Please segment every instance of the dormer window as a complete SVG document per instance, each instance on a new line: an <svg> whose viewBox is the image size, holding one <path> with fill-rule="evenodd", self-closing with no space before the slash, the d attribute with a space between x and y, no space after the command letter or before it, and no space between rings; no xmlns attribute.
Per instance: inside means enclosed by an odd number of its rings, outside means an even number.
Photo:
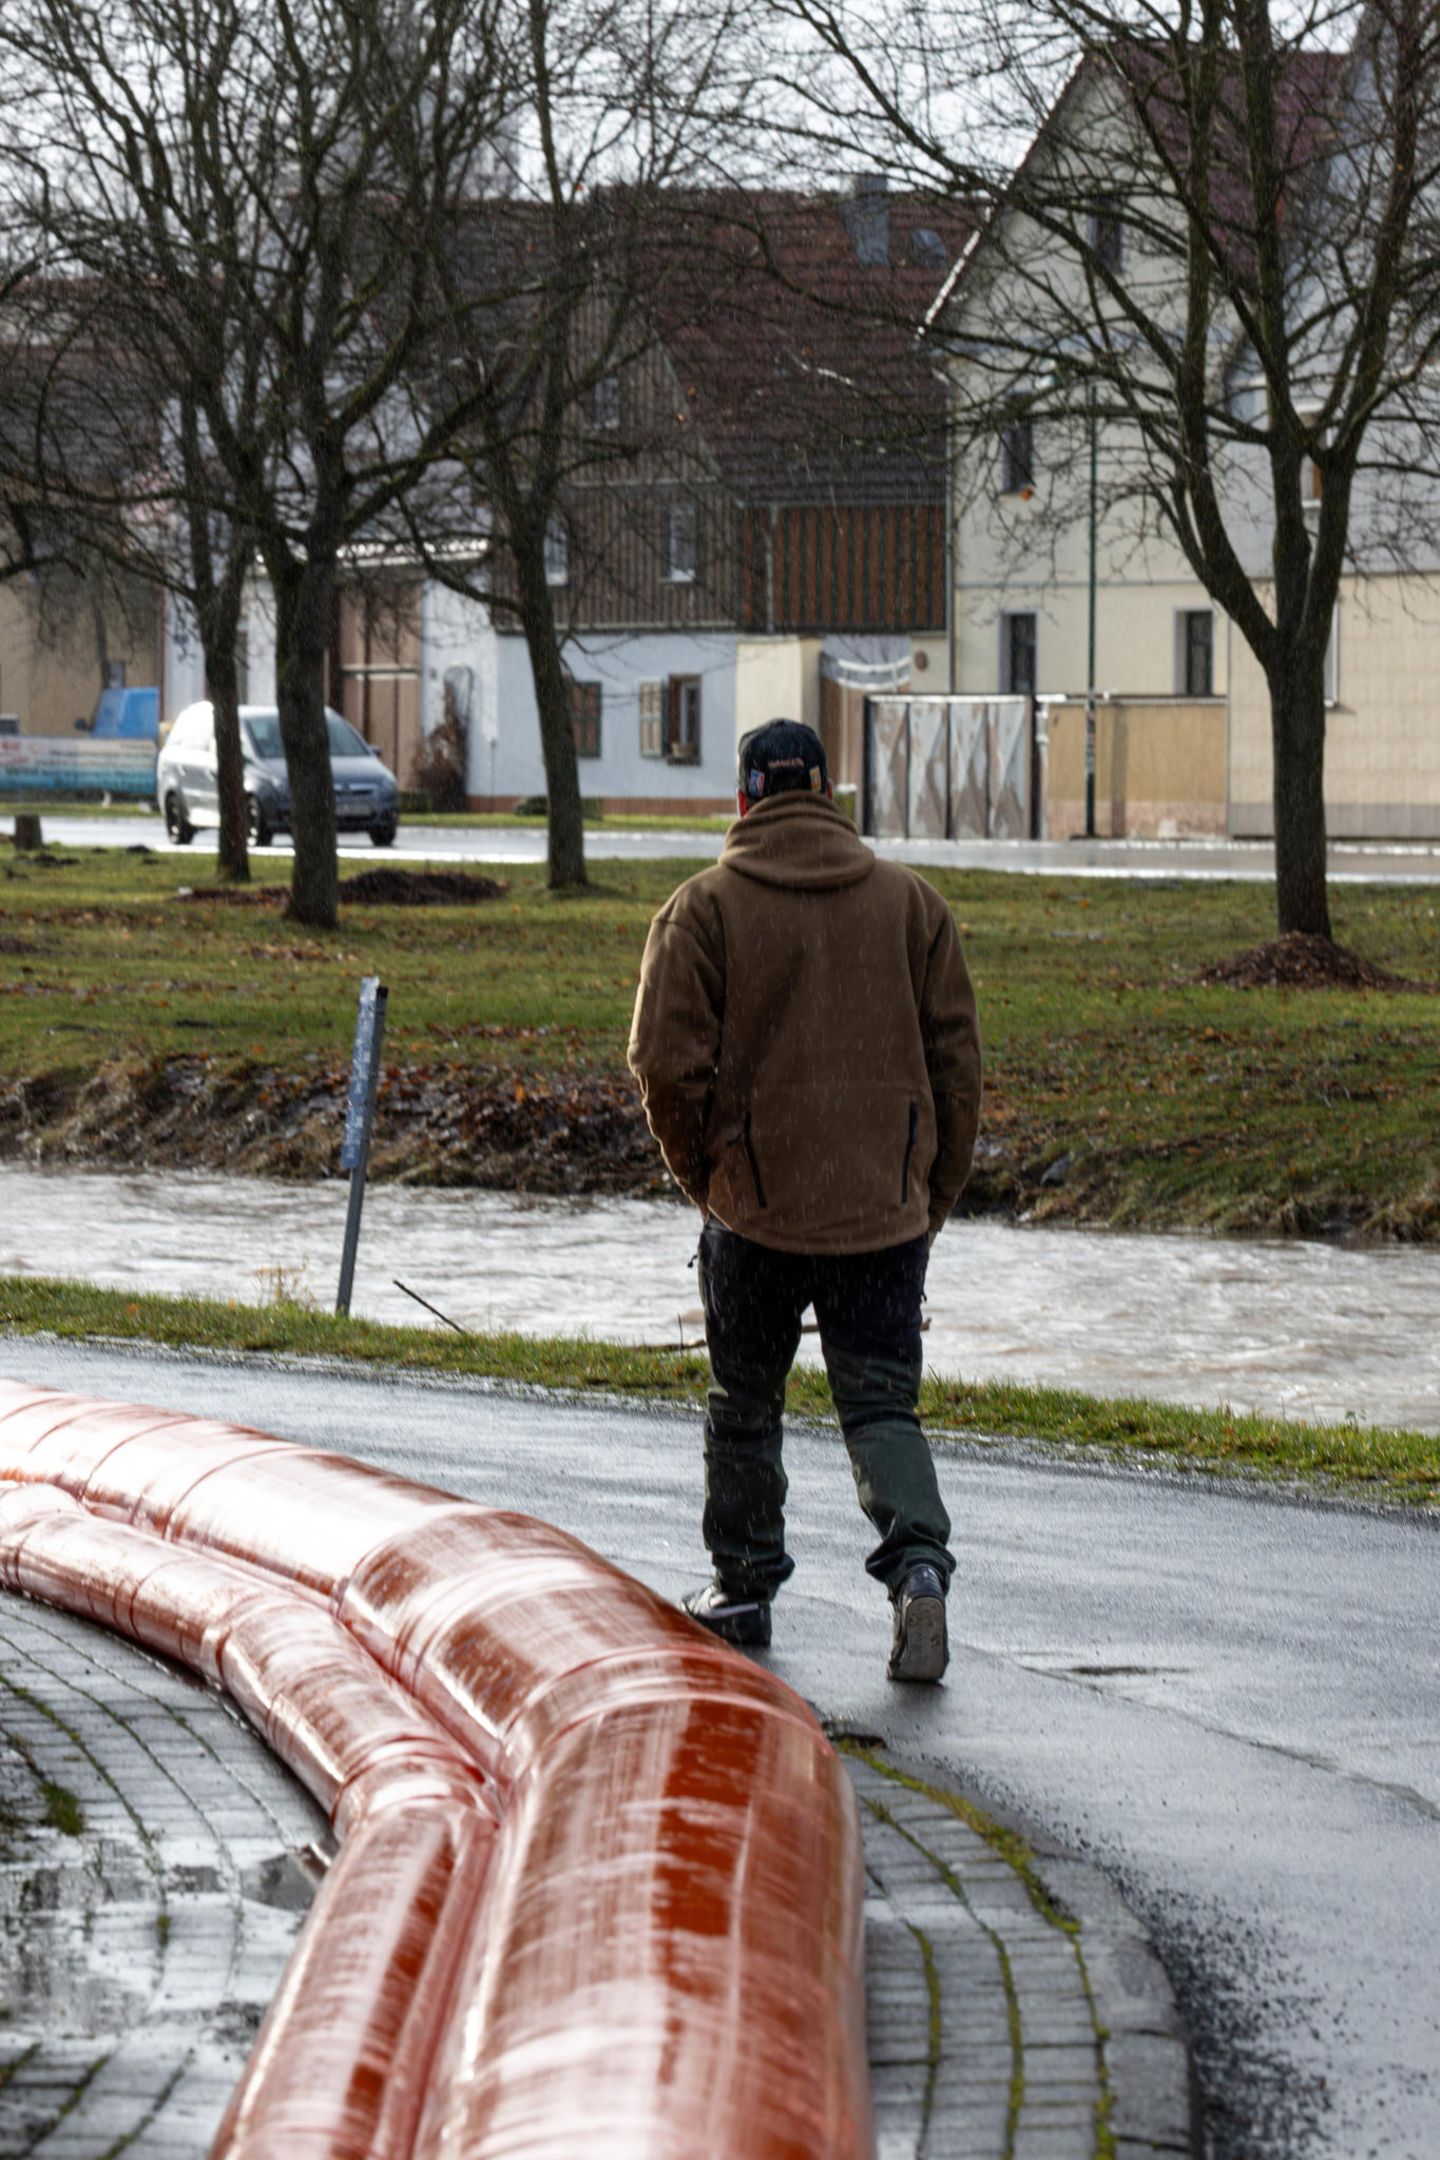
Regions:
<svg viewBox="0 0 1440 2160"><path fill-rule="evenodd" d="M1035 465L1033 424L1029 418L1016 418L1007 423L1001 432L1001 494L1028 497L1033 490Z"/></svg>
<svg viewBox="0 0 1440 2160"><path fill-rule="evenodd" d="M1096 202L1090 214L1088 240L1099 268L1112 273L1118 272L1122 265L1124 249L1124 230L1118 204L1114 198L1106 197Z"/></svg>
<svg viewBox="0 0 1440 2160"><path fill-rule="evenodd" d="M1306 516L1318 516L1323 494L1324 475L1322 466L1314 455L1308 453L1302 460L1301 477L1302 505ZM1300 408L1297 416L1302 424L1314 433L1318 448L1326 439L1325 434L1317 428L1320 412L1320 407Z"/></svg>
<svg viewBox="0 0 1440 2160"><path fill-rule="evenodd" d="M669 505L667 517L666 550L666 581L672 584L693 584L697 573L698 542L696 506L688 501Z"/></svg>
<svg viewBox="0 0 1440 2160"><path fill-rule="evenodd" d="M584 401L585 419L593 430L609 432L618 430L621 422L621 405L620 382L618 374L611 372L601 377L590 386Z"/></svg>

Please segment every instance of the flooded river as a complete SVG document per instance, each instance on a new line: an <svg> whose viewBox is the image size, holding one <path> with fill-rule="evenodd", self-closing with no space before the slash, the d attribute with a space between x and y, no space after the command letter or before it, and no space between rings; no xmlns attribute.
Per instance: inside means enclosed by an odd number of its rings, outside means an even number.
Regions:
<svg viewBox="0 0 1440 2160"><path fill-rule="evenodd" d="M1354 1252L1327 1245L1100 1234L975 1222L951 1224L931 1255L926 1362L938 1371L1309 1417L1440 1429L1440 1252L1400 1247ZM352 1309L365 1318L439 1325L394 1284L397 1277L463 1327L690 1345L700 1341L693 1214L678 1206L635 1200L518 1200L490 1192L447 1192L380 1185L367 1196ZM68 1276L100 1285L266 1302L281 1294L333 1305L347 1197L344 1184L293 1185L198 1174L43 1171L0 1165L0 1273Z"/></svg>

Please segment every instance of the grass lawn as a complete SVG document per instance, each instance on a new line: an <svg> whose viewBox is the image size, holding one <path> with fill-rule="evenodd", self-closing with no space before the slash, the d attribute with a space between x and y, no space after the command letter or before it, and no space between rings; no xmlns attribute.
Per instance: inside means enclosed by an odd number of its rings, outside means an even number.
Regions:
<svg viewBox="0 0 1440 2160"><path fill-rule="evenodd" d="M471 1335L367 1323L284 1303L262 1307L215 1301L128 1295L65 1282L0 1277L0 1336L46 1331L67 1338L99 1337L244 1352L334 1357L394 1369L492 1377L519 1385L606 1393L648 1402L699 1404L709 1381L703 1357L575 1340ZM922 1389L921 1411L928 1431L938 1441L1015 1438L1064 1452L1204 1471L1249 1474L1328 1487L1360 1500L1430 1506L1440 1503L1440 1436L1349 1425L1330 1426L1193 1410L1140 1400L1107 1400L1073 1392L930 1377ZM824 1374L806 1367L792 1373L787 1404L792 1414L828 1418L832 1408Z"/></svg>
<svg viewBox="0 0 1440 2160"><path fill-rule="evenodd" d="M1347 1228L1440 1241L1440 999L1423 994L1204 987L1192 979L1201 968L1273 934L1269 889L1245 884L1151 884L927 872L955 910L977 985L989 1072L973 1205L1113 1226L1319 1233ZM0 1150L43 1137L46 1098L60 1105L97 1071L201 1060L236 1080L232 1096L348 1059L359 976L378 971L391 990L385 1056L414 1096L433 1076L522 1099L528 1089L620 1080L636 973L647 920L691 864L599 864L584 894L548 894L539 868L509 867L502 898L462 910L348 906L334 936L298 931L275 909L210 898L208 859L78 849L61 861L0 855ZM1440 982L1440 894L1431 889L1341 885L1332 892L1337 937L1401 976ZM265 862L260 877L283 887L286 864ZM467 1175L460 1158L443 1173L451 1183ZM15 1082L33 1082L20 1114Z"/></svg>

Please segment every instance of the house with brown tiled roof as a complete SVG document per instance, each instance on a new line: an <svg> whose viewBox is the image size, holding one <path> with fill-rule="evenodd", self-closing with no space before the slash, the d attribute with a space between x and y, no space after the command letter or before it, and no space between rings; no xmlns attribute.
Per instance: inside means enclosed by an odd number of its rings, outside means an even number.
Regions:
<svg viewBox="0 0 1440 2160"><path fill-rule="evenodd" d="M964 215L863 181L843 197L768 191L699 194L671 202L644 275L643 332L572 416L578 442L563 512L552 533L550 576L565 621L582 792L617 808L700 811L732 806L736 741L746 728L779 712L805 718L828 733L837 780L859 779L858 685L938 678L945 637L945 389L919 334L924 315L970 229ZM502 603L488 611L428 589L415 595L408 632L354 619L343 633L334 697L349 713L363 691L422 712L434 682L463 679L470 717L468 794L475 807L503 808L543 790L537 715L525 644ZM496 558L497 602L503 603L504 561Z"/></svg>

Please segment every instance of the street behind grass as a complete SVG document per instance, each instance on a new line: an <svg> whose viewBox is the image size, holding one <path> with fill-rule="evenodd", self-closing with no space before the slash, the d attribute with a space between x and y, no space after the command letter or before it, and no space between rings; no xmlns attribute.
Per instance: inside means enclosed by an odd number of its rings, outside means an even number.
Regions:
<svg viewBox="0 0 1440 2160"><path fill-rule="evenodd" d="M208 862L80 849L60 859L13 857L0 864L0 1151L45 1161L194 1163L308 1176L333 1169L358 977L379 972L391 990L375 1174L554 1191L656 1191L662 1179L624 1068L625 1041L646 923L691 864L603 862L586 892L549 894L538 869L510 868L500 896L456 908L344 904L339 931L319 936L286 922L278 880L237 898L208 885ZM970 1209L1130 1228L1440 1239L1440 1003L1427 993L1201 985L1200 972L1274 935L1271 893L1263 886L1107 882L928 871L955 911L977 986L987 1055L987 1094ZM1339 886L1333 894L1336 937L1399 978L1440 983L1440 896L1428 888Z"/></svg>

